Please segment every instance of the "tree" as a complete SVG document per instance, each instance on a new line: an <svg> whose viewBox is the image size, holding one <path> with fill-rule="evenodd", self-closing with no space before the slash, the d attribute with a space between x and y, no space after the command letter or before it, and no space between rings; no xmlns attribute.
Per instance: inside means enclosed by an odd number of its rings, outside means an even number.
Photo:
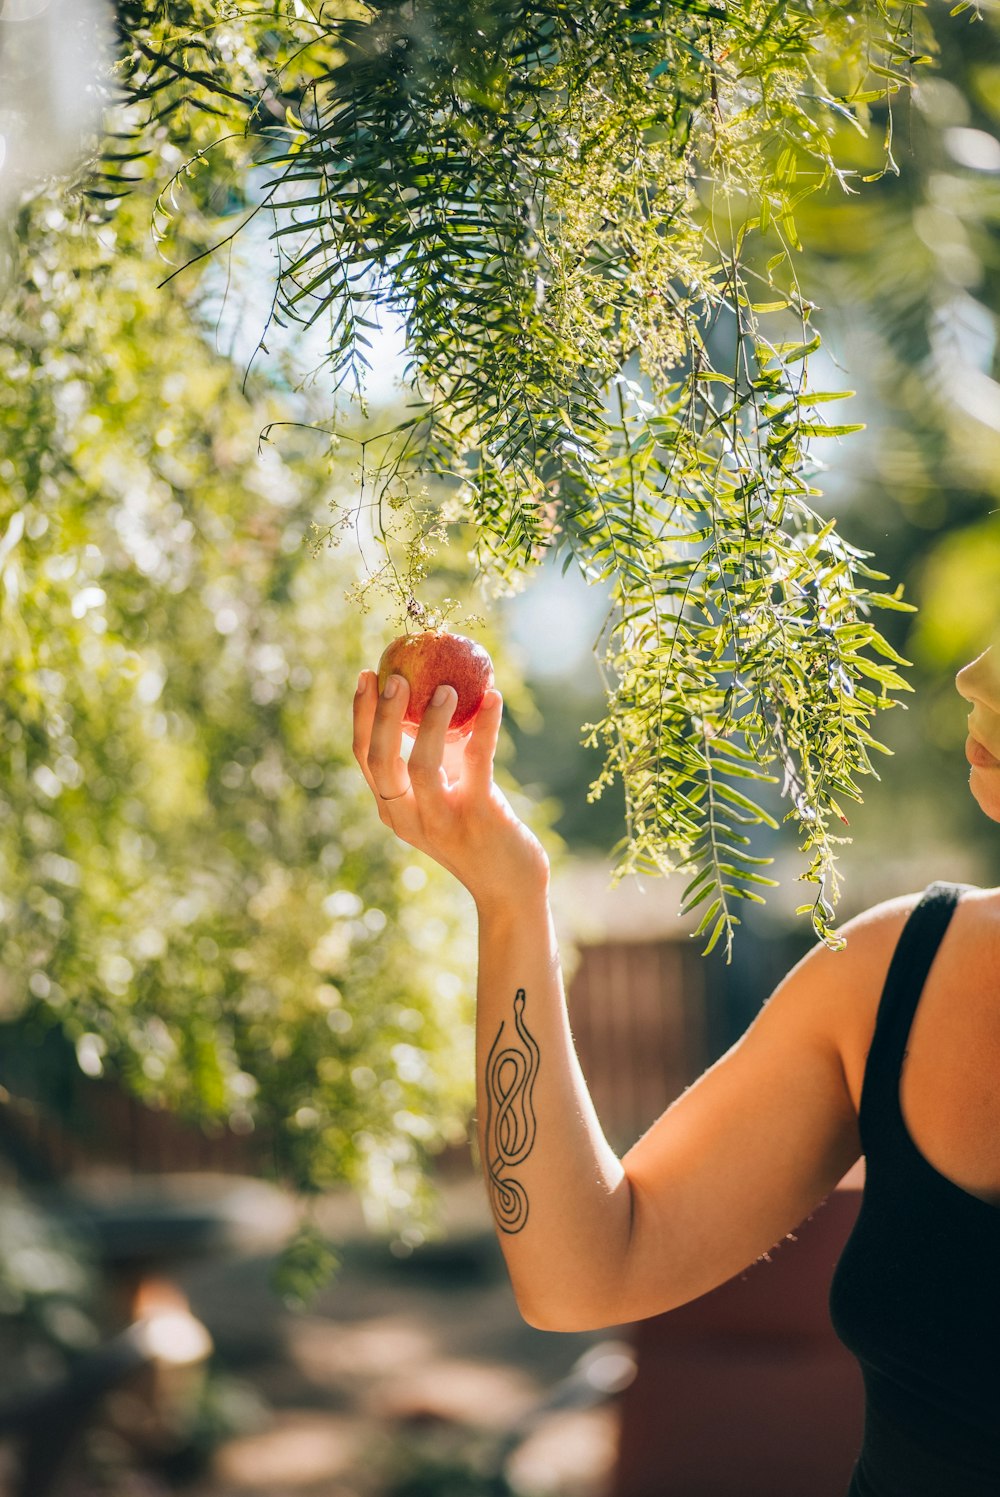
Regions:
<svg viewBox="0 0 1000 1497"><path fill-rule="evenodd" d="M620 776L628 816L620 869L687 870L686 910L700 906L708 946L731 941L739 899L759 900L767 859L751 851L753 829L778 823L754 790L775 765L817 889L808 909L820 934L830 936L842 805L872 768L872 715L904 688L900 658L871 622L874 608L906 606L816 507L810 444L854 429L822 414L842 392L809 388L812 298L797 276L799 205L820 189L856 190L859 171L843 162L850 136L878 127L884 158L867 177L892 169L894 96L926 61L926 27L918 7L877 0L850 11L834 4L635 0L626 5L498 0L394 0L368 5L228 6L223 18L197 0L185 5L122 3L122 97L129 117L102 191L127 192L133 153L167 131L181 157L164 191L160 224L179 266L266 214L276 258L273 322L325 327L327 366L341 392L360 387L371 328L384 313L405 319L415 406L367 477L401 613L425 617L403 542L443 516L470 526L482 575L505 587L553 551L611 589L602 646L608 713L590 731L607 756L593 794ZM451 485L446 499L413 499L427 474Z"/></svg>

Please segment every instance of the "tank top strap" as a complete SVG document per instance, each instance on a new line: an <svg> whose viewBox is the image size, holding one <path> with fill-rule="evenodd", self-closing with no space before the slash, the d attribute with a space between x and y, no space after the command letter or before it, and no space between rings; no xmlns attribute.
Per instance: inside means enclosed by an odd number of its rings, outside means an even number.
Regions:
<svg viewBox="0 0 1000 1497"><path fill-rule="evenodd" d="M973 886L940 881L930 884L908 918L896 945L880 999L871 1046L866 1064L860 1110L860 1122L864 1133L866 1120L888 1108L894 1115L898 1106L899 1077L915 1012L929 971L962 893Z"/></svg>

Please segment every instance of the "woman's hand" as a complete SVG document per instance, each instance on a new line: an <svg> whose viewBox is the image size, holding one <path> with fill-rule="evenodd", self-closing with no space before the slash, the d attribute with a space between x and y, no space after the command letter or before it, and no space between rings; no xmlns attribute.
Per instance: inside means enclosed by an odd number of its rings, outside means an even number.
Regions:
<svg viewBox="0 0 1000 1497"><path fill-rule="evenodd" d="M498 690L488 690L469 736L448 744L445 735L458 700L451 686L439 687L420 725L408 762L401 757L402 723L410 687L402 676L392 675L380 697L374 671L361 673L354 703L354 754L376 799L381 820L401 838L445 867L470 891L481 911L523 900L533 892L547 888L548 862L540 843L516 815L493 779L493 763L502 715L502 699Z"/></svg>

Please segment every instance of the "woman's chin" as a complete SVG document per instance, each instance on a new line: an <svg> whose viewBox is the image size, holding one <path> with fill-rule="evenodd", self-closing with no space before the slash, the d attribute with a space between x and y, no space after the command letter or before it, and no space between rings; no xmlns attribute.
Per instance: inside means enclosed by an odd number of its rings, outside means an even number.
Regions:
<svg viewBox="0 0 1000 1497"><path fill-rule="evenodd" d="M995 821L1000 822L1000 769L971 766L969 784L971 792L984 814Z"/></svg>

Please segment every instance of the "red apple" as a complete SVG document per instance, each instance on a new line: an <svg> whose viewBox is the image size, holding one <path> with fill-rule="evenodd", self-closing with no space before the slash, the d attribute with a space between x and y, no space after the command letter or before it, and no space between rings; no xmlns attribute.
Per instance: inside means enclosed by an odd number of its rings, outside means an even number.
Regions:
<svg viewBox="0 0 1000 1497"><path fill-rule="evenodd" d="M493 684L494 676L490 656L482 646L463 636L441 630L429 630L416 635L404 635L393 640L384 651L378 666L378 685L381 693L390 674L401 675L409 684L409 698L403 721L404 730L414 737L436 687L441 683L451 685L458 693L458 701L446 736L451 742L467 736L482 705L485 693Z"/></svg>

